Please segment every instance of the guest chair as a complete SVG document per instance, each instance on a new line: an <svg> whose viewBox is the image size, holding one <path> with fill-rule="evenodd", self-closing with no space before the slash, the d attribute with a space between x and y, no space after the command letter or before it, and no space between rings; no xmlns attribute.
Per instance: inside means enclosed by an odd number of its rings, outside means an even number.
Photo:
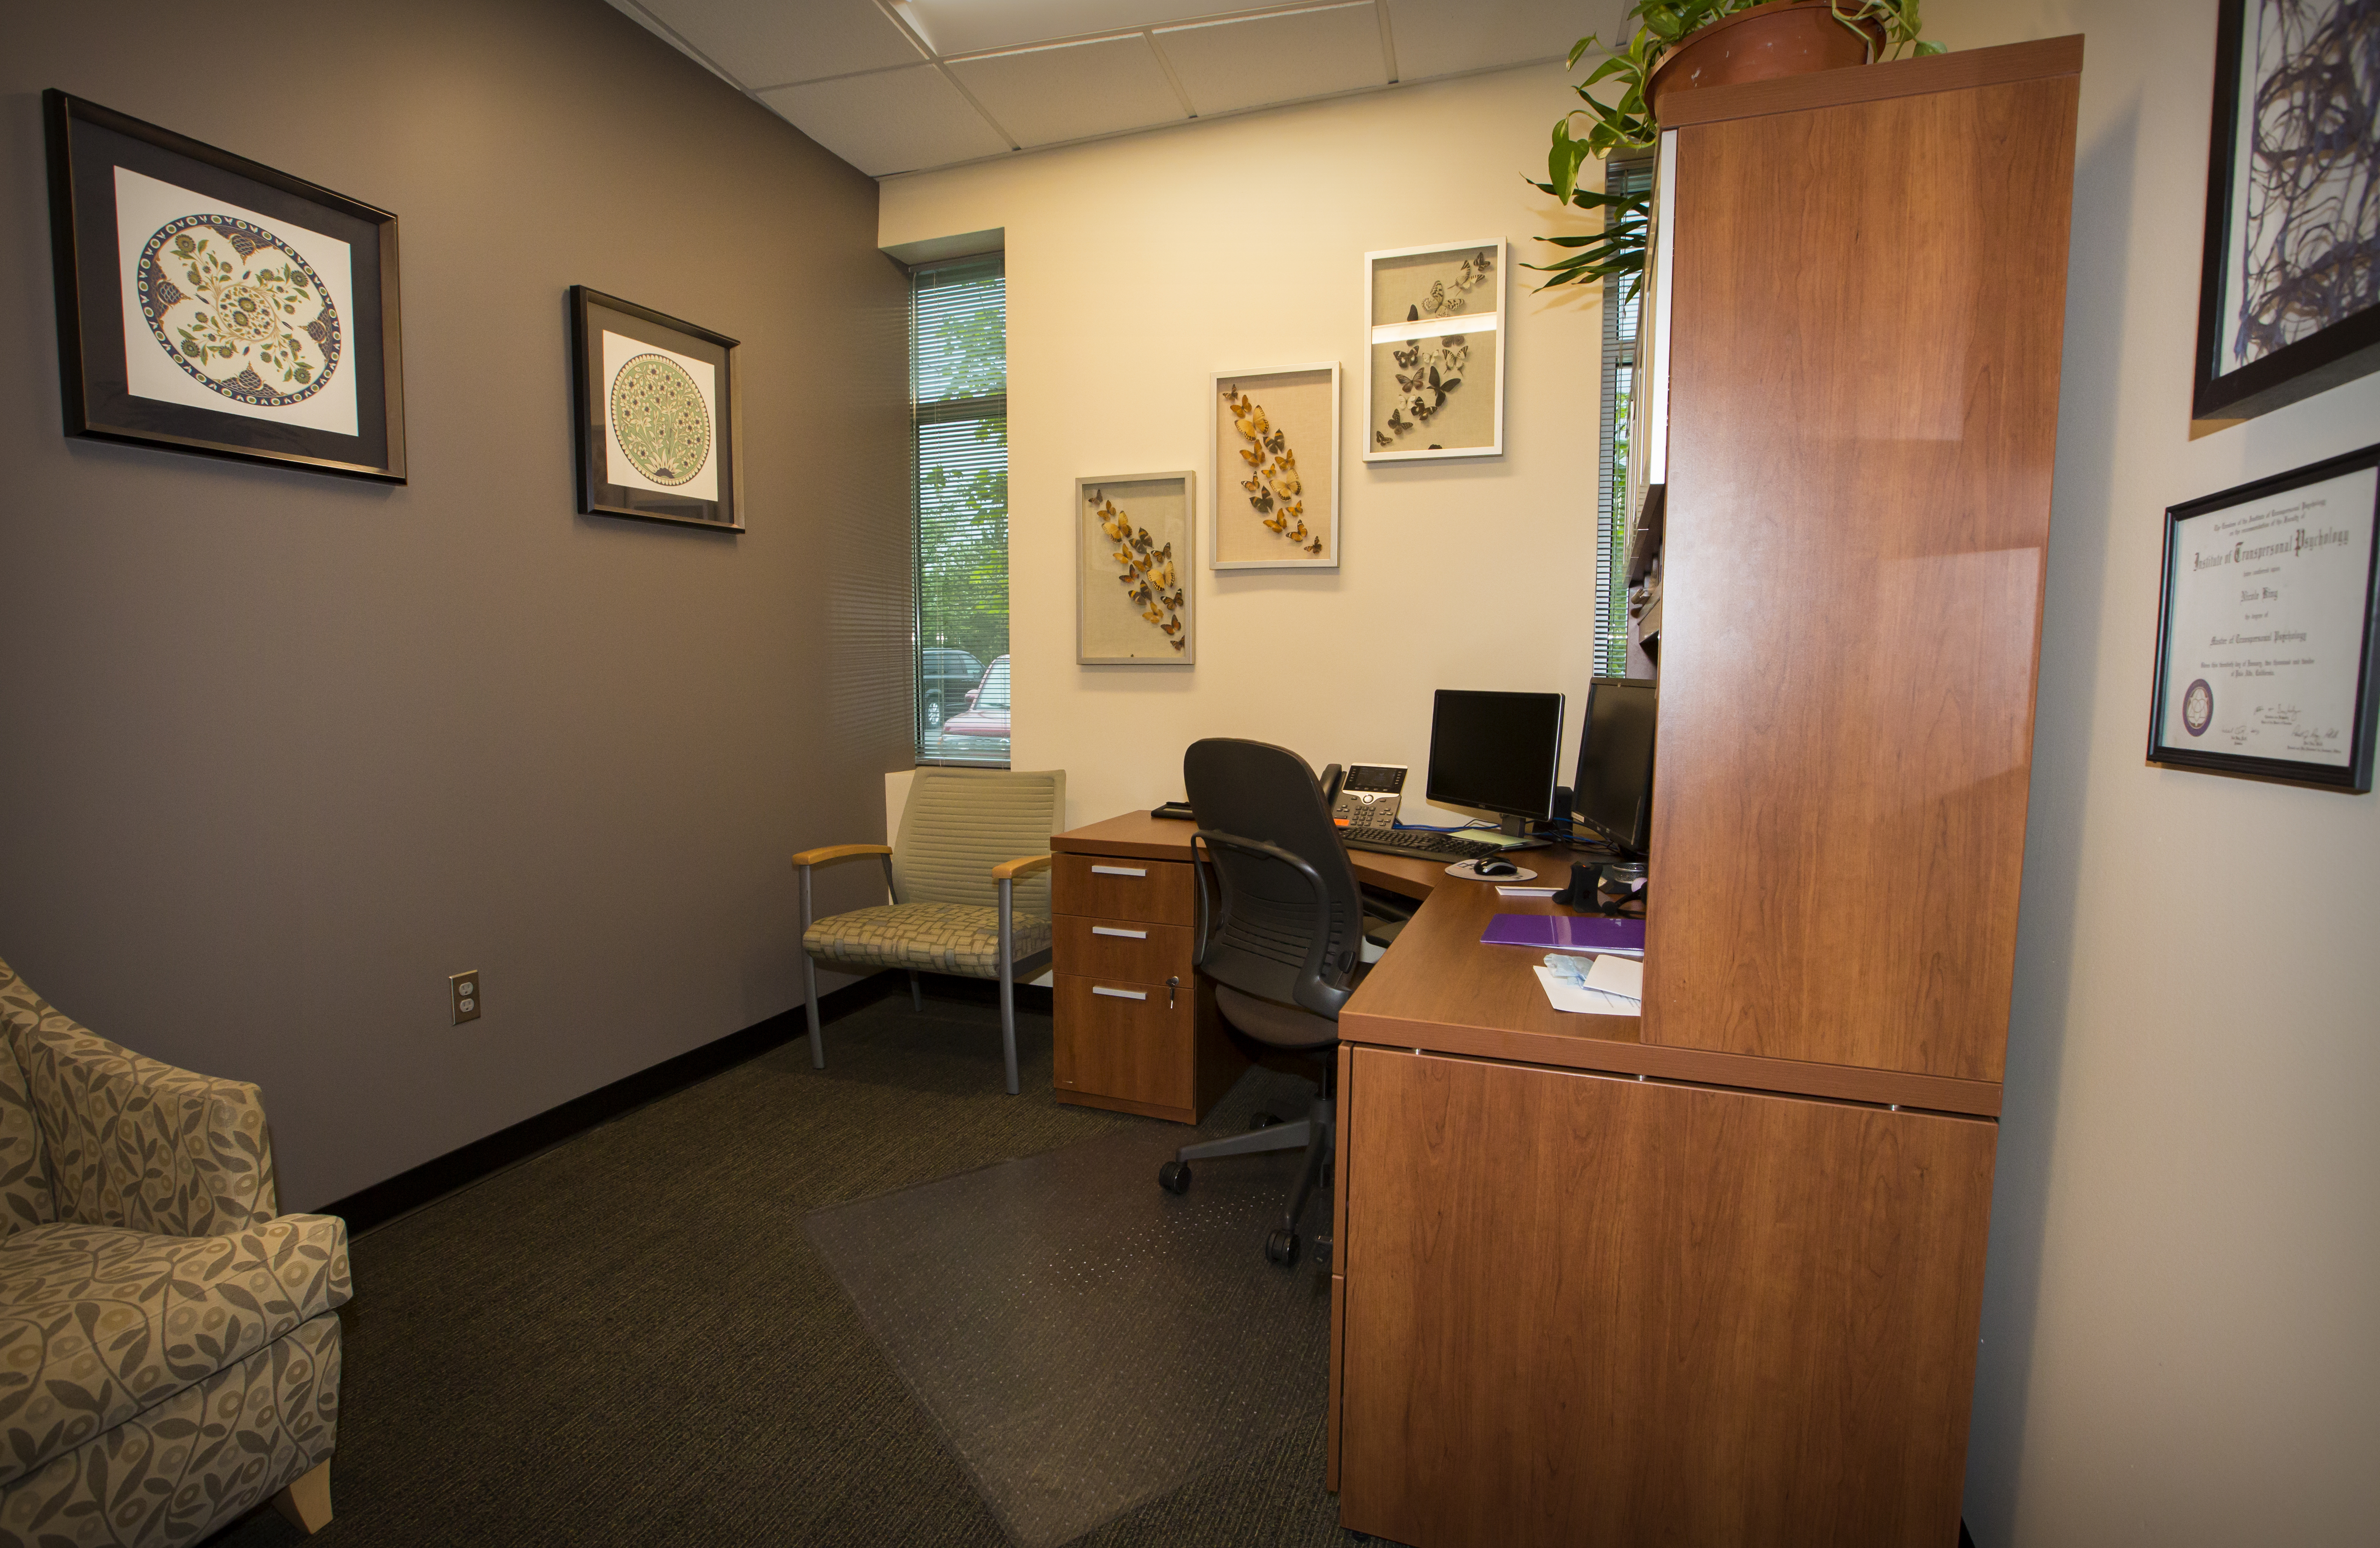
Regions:
<svg viewBox="0 0 2380 1548"><path fill-rule="evenodd" d="M806 1006L813 1066L824 1068L815 966L860 970L892 968L908 969L914 1000L919 994L917 974L928 970L998 981L1007 1093L1019 1093L1013 989L1016 979L1031 980L1049 968L1053 930L1049 896L1050 838L1062 823L1065 773L918 768L914 775L894 845L834 845L791 857L799 877ZM891 903L814 919L812 873L818 867L866 857L879 857L884 868Z"/></svg>
<svg viewBox="0 0 2380 1548"><path fill-rule="evenodd" d="M1213 738L1195 742L1184 754L1184 781L1197 825L1191 847L1208 861L1197 868L1196 969L1214 982L1217 1008L1230 1027L1264 1048L1320 1056L1319 1090L1306 1118L1223 1140L1184 1146L1159 1172L1160 1186L1178 1195L1189 1188L1192 1161L1303 1148L1305 1161L1282 1222L1265 1242L1266 1258L1284 1267L1296 1262L1302 1211L1329 1165L1333 1145L1337 1018L1360 975L1365 922L1361 890L1318 782L1303 758L1285 749L1247 740ZM1208 873L1212 869L1217 897L1209 902Z"/></svg>
<svg viewBox="0 0 2380 1548"><path fill-rule="evenodd" d="M0 961L0 1543L178 1545L198 1542L266 1500L309 1534L330 1521L329 1459L335 1445L341 1347L337 1309L351 1294L344 1221L280 1212L268 1129L256 1086L186 1072L128 1052L56 1012Z"/></svg>

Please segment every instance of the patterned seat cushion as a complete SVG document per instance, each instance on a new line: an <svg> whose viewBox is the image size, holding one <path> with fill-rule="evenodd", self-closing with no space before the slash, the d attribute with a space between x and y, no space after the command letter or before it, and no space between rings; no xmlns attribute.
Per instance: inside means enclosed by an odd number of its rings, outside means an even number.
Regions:
<svg viewBox="0 0 2380 1548"><path fill-rule="evenodd" d="M330 1313L313 1318L249 1357L170 1396L108 1431L62 1452L0 1491L0 1545L47 1548L174 1548L197 1542L331 1456L335 1444L341 1352L339 1319Z"/></svg>
<svg viewBox="0 0 2380 1548"><path fill-rule="evenodd" d="M0 1484L9 1483L182 1390L263 1349L304 1323L344 1304L350 1293L345 1223L334 1217L290 1214L222 1237L169 1237L122 1228L64 1223L23 1228L0 1246Z"/></svg>
<svg viewBox="0 0 2380 1548"><path fill-rule="evenodd" d="M819 961L838 966L909 969L982 978L999 977L998 908L944 904L910 904L857 909L814 921L803 939L804 949ZM1012 918L1012 960L1023 960L1050 948L1053 929L1049 917L1018 911Z"/></svg>

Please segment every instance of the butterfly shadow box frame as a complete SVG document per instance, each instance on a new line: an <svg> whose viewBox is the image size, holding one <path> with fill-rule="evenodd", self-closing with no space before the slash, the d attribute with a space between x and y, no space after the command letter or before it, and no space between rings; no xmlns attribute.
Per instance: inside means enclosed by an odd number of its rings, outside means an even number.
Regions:
<svg viewBox="0 0 2380 1548"><path fill-rule="evenodd" d="M1076 479L1078 664L1187 665L1195 664L1196 475L1191 470Z"/></svg>
<svg viewBox="0 0 2380 1548"><path fill-rule="evenodd" d="M396 218L393 213L199 140L52 88L42 93L65 434L395 483L407 481Z"/></svg>
<svg viewBox="0 0 2380 1548"><path fill-rule="evenodd" d="M1365 254L1366 421L1361 456L1369 463L1481 457L1503 454L1507 250L1502 238L1472 241L1374 251Z"/></svg>
<svg viewBox="0 0 2380 1548"><path fill-rule="evenodd" d="M740 444L739 340L669 315L578 285L568 291L578 510L581 514L618 517L736 533L746 531Z"/></svg>
<svg viewBox="0 0 2380 1548"><path fill-rule="evenodd" d="M1217 571L1306 568L1334 570L1340 566L1341 366L1333 361L1258 371L1215 372L1210 385L1209 564Z"/></svg>

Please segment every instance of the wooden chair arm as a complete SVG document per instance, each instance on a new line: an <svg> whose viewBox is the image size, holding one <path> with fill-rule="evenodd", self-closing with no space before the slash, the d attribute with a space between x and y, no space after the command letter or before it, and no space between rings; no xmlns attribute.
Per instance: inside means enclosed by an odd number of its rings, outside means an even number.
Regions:
<svg viewBox="0 0 2380 1548"><path fill-rule="evenodd" d="M1017 859L995 866L992 871L993 880L1015 880L1052 866L1054 855L1045 854L1039 856Z"/></svg>
<svg viewBox="0 0 2380 1548"><path fill-rule="evenodd" d="M829 864L863 856L892 856L892 850L890 846L870 844L856 844L818 847L797 853L791 857L792 867L798 868Z"/></svg>

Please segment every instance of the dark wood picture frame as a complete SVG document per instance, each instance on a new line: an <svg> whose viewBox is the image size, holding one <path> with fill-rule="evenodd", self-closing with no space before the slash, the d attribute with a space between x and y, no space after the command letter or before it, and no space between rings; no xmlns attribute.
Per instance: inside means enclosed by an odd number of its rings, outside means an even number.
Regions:
<svg viewBox="0 0 2380 1548"><path fill-rule="evenodd" d="M397 223L393 213L167 129L52 88L43 93L63 414L67 434L399 483L406 481ZM271 223L346 244L351 317L338 318L327 305L320 317L350 369L356 433L198 405L136 392L133 350L128 351L126 279L118 230L119 168L212 202L258 213ZM188 379L208 379L161 349ZM246 224L229 217L209 236Z"/></svg>
<svg viewBox="0 0 2380 1548"><path fill-rule="evenodd" d="M2380 302L2334 320L2316 332L2228 372L2218 370L2230 323L2226 303L2229 264L2239 217L2233 197L2240 169L2240 103L2251 8L2266 0L2220 0L2192 406L2192 421L2203 430L2220 427L2277 409L2380 369Z"/></svg>
<svg viewBox="0 0 2380 1548"><path fill-rule="evenodd" d="M580 285L568 291L578 512L736 532L745 531L740 436L739 340ZM714 497L701 498L612 480L610 472L613 438L600 339L604 331L712 366L716 372L708 455L714 460Z"/></svg>
<svg viewBox="0 0 2380 1548"><path fill-rule="evenodd" d="M2156 645L2148 733L2147 762L2157 765L2361 794L2373 789L2376 725L2380 725L2380 478L2375 478L2375 492L2365 539L2360 640L2355 652L2356 680L2345 733L2350 742L2345 765L2218 752L2166 739L2176 616L2175 584L2182 523L2192 519L2253 504L2363 469L2380 470L2380 443L2339 456L2167 508ZM2183 692L2204 686L2194 681Z"/></svg>

